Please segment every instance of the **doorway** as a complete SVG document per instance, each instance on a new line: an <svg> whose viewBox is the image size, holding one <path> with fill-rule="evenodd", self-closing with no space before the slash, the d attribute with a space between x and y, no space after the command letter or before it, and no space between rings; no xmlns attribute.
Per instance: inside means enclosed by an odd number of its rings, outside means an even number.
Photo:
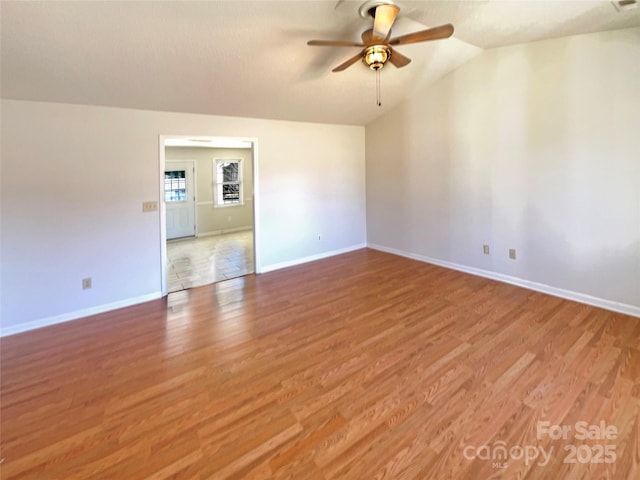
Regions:
<svg viewBox="0 0 640 480"><path fill-rule="evenodd" d="M256 227L257 200L257 151L255 139L245 139L212 137L160 136L160 169L162 173L161 210L161 235L162 295L194 287L213 283L259 271L256 245L258 234Z"/></svg>

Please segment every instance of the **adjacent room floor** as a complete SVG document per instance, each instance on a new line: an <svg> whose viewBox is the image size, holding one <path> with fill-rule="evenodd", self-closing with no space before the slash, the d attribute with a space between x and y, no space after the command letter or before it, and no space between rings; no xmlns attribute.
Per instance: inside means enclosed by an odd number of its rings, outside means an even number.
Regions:
<svg viewBox="0 0 640 480"><path fill-rule="evenodd" d="M254 272L253 230L245 231L206 237L194 237L183 239L167 241L168 273L168 289L170 293L194 287L201 286L249 274Z"/></svg>

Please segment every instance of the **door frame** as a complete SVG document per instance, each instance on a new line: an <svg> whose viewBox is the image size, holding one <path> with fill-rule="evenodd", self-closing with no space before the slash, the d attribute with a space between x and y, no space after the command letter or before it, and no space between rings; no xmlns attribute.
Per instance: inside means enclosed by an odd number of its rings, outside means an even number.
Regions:
<svg viewBox="0 0 640 480"><path fill-rule="evenodd" d="M190 135L180 135L160 134L159 139L159 165L158 178L160 207L159 212L160 247L160 266L161 276L160 280L162 296L168 296L168 269L166 223L166 206L164 200L164 173L166 165L165 150L165 142L170 139L208 141L224 143L235 142L250 142L252 146L253 193L253 243L254 269L256 274L262 273L260 249L260 208L258 154L258 139L254 137L233 137Z"/></svg>

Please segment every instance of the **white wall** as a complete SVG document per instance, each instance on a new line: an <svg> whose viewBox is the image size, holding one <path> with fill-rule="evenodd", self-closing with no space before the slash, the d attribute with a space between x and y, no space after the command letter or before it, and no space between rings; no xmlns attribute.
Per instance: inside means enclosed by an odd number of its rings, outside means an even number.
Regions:
<svg viewBox="0 0 640 480"><path fill-rule="evenodd" d="M455 266L640 315L640 80L640 28L548 40L487 51L366 127L367 228L369 244L423 259ZM516 248L518 260L508 260L508 248ZM482 244L491 244L491 255L482 255Z"/></svg>
<svg viewBox="0 0 640 480"><path fill-rule="evenodd" d="M159 135L229 136L257 138L260 243L258 249L264 270L361 246L365 243L364 127L328 125L119 109L103 107L3 100L1 106L2 123L1 244L2 266L1 319L2 335L160 296L161 289L160 212L142 213L143 200L160 200ZM81 278L93 277L93 289L81 290Z"/></svg>

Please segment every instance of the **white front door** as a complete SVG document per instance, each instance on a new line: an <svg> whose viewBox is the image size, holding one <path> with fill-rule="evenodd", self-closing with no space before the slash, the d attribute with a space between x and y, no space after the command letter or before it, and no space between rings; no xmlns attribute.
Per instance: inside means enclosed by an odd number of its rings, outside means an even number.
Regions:
<svg viewBox="0 0 640 480"><path fill-rule="evenodd" d="M195 202L194 179L194 162L166 162L164 181L164 191L166 207L166 223L167 239L173 239L183 237L194 236L196 232L195 223Z"/></svg>

